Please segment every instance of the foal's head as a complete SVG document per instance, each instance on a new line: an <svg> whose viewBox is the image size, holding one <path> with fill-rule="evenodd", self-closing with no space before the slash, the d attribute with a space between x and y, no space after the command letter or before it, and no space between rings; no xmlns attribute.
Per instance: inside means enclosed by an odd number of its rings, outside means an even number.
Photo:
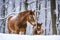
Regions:
<svg viewBox="0 0 60 40"><path fill-rule="evenodd" d="M34 11L30 10L28 12L27 18L28 22L29 22L33 25L37 24L35 22L35 21L34 17L35 19L34 15L35 17Z"/></svg>
<svg viewBox="0 0 60 40"><path fill-rule="evenodd" d="M42 24L43 23L39 24L41 23L37 23L37 27L33 27L34 29L34 34L35 34L39 35L43 33Z"/></svg>
<svg viewBox="0 0 60 40"><path fill-rule="evenodd" d="M37 23L37 29L41 29L42 23L40 24L41 23Z"/></svg>
<svg viewBox="0 0 60 40"><path fill-rule="evenodd" d="M41 23L37 23L37 26L36 31L38 35L43 33L42 24L43 23L39 24Z"/></svg>

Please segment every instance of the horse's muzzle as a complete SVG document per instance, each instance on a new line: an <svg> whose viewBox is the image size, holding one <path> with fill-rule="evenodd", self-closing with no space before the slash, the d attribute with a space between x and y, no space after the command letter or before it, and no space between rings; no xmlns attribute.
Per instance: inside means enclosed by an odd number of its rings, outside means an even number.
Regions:
<svg viewBox="0 0 60 40"><path fill-rule="evenodd" d="M33 24L31 25L36 26L36 23L34 22L31 23Z"/></svg>
<svg viewBox="0 0 60 40"><path fill-rule="evenodd" d="M36 26L36 24L32 25L35 26Z"/></svg>

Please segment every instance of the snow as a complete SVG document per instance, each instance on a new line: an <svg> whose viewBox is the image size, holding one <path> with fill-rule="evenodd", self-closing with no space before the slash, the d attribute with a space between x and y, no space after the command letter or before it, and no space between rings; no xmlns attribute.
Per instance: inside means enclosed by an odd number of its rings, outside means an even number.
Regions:
<svg viewBox="0 0 60 40"><path fill-rule="evenodd" d="M60 36L58 35L48 35L50 36L46 35L48 36L42 35L24 35L12 34L0 34L0 40L60 40Z"/></svg>

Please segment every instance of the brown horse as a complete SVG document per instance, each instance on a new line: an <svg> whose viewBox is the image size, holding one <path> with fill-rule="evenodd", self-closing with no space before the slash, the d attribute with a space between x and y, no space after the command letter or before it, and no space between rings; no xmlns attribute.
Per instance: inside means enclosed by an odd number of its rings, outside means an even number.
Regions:
<svg viewBox="0 0 60 40"><path fill-rule="evenodd" d="M17 16L10 16L8 19L8 29L9 33L13 33L17 34L21 33L22 34L26 34L27 21L33 25L35 25L34 15L35 17L34 11L30 10L26 10L28 11L20 12L19 12Z"/></svg>
<svg viewBox="0 0 60 40"><path fill-rule="evenodd" d="M41 23L37 23L37 28L35 25L33 28L33 35L39 35L43 33L42 24L43 23L39 24Z"/></svg>

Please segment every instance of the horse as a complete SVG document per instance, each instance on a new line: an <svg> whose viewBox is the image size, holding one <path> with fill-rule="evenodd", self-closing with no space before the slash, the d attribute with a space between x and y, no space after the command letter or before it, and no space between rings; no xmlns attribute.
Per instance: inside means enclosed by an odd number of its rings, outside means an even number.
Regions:
<svg viewBox="0 0 60 40"><path fill-rule="evenodd" d="M25 10L27 11L19 12L18 15L14 16L10 16L8 19L8 24L7 22L8 26L8 31L9 33L20 34L26 34L27 21L34 26L35 25L35 21L34 16L35 16L34 11L30 10Z"/></svg>
<svg viewBox="0 0 60 40"><path fill-rule="evenodd" d="M42 23L37 23L36 25L38 26L34 26L33 29L33 35L40 35L44 32L42 28Z"/></svg>

